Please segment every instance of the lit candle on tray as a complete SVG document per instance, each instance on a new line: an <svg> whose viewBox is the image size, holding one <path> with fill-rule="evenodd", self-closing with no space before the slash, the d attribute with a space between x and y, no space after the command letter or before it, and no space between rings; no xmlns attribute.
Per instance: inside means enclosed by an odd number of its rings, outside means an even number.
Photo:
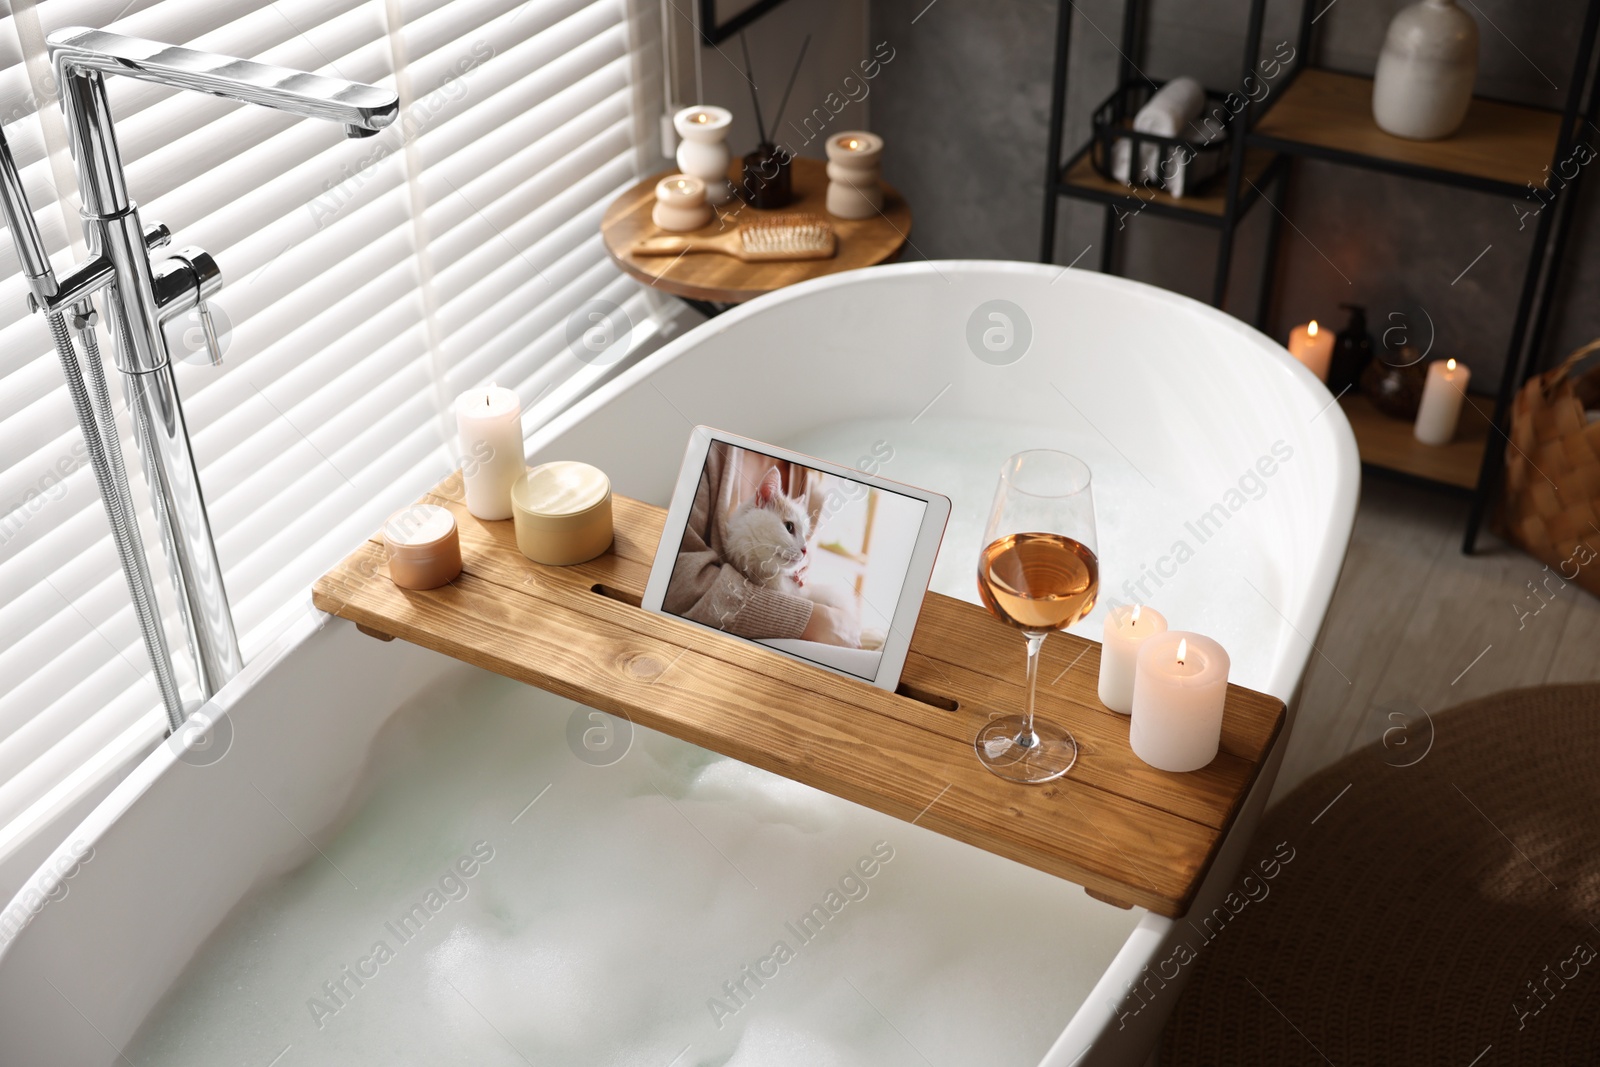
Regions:
<svg viewBox="0 0 1600 1067"><path fill-rule="evenodd" d="M1292 330L1287 348L1292 355L1326 383L1336 336L1332 333L1321 329L1317 321L1313 320L1306 325L1297 326Z"/></svg>
<svg viewBox="0 0 1600 1067"><path fill-rule="evenodd" d="M1141 605L1112 608L1104 622L1098 689L1100 700L1110 709L1125 715L1131 713L1138 653L1145 640L1167 630L1167 621L1158 611Z"/></svg>
<svg viewBox="0 0 1600 1067"><path fill-rule="evenodd" d="M1449 443L1454 437L1470 377L1470 369L1453 359L1436 361L1429 365L1414 429L1414 435L1417 440L1427 445L1441 445Z"/></svg>
<svg viewBox="0 0 1600 1067"><path fill-rule="evenodd" d="M659 229L677 232L694 230L710 223L713 211L707 202L705 181L691 175L675 174L662 179L657 183L655 191L656 201L652 211L652 220Z"/></svg>
<svg viewBox="0 0 1600 1067"><path fill-rule="evenodd" d="M1147 638L1139 649L1133 693L1130 745L1141 760L1158 769L1171 772L1193 771L1208 765L1218 753L1230 662L1229 657L1218 643L1199 634L1170 631Z"/></svg>
<svg viewBox="0 0 1600 1067"><path fill-rule="evenodd" d="M487 520L502 520L512 518L511 489L526 468L520 401L515 391L492 384L462 393L455 404L466 506L474 517Z"/></svg>

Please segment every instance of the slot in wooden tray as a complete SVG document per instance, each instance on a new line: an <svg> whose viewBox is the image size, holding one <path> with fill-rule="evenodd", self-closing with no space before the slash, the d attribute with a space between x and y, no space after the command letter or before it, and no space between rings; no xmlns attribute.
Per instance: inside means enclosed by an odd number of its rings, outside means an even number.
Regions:
<svg viewBox="0 0 1600 1067"><path fill-rule="evenodd" d="M1068 725L1080 743L1080 760L1064 779L1040 786L1019 785L993 776L978 763L971 740L992 714L1021 708L1024 676L1023 640L976 605L929 593L896 694L803 664L756 645L638 609L665 515L660 508L615 497L616 540L611 551L588 564L560 569L533 564L516 549L511 521L483 522L467 513L453 478L422 500L452 509L461 531L464 572L453 584L427 592L401 590L389 580L381 540L374 537L315 584L314 604L378 636L396 637L600 709L1082 885L1098 898L1175 917L1184 914L1283 722L1284 706L1273 697L1230 685L1220 755L1202 771L1170 775L1143 764L1128 747L1128 719L1103 708L1096 695L1100 645L1074 636L1055 634L1044 645L1037 714Z"/></svg>

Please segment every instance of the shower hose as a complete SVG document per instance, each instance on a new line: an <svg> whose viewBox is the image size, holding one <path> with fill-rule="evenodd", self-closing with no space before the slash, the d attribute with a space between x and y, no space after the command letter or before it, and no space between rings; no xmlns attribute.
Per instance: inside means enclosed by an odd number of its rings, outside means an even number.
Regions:
<svg viewBox="0 0 1600 1067"><path fill-rule="evenodd" d="M81 362L62 313L56 310L46 316L85 443L96 483L112 527L113 539L171 730L175 733L183 724L185 716L165 634L155 600L155 594L119 443L114 438L115 423L98 345L92 324L83 330L86 355Z"/></svg>

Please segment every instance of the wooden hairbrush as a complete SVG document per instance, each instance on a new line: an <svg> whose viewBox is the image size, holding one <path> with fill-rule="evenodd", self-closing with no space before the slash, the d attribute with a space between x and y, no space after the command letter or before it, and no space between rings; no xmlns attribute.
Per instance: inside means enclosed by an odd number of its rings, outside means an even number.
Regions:
<svg viewBox="0 0 1600 1067"><path fill-rule="evenodd" d="M635 243L630 250L634 255L647 256L676 255L699 252L711 252L732 256L745 262L789 261L830 258L836 253L836 236L830 224L820 216L808 214L782 214L745 223L736 229L710 236L680 235L665 235L648 238Z"/></svg>

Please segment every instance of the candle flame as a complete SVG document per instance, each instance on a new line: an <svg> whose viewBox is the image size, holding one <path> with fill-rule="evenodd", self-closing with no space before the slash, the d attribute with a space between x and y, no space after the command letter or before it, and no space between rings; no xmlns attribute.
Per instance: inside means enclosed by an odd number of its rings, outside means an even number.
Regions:
<svg viewBox="0 0 1600 1067"><path fill-rule="evenodd" d="M1180 639L1180 641L1177 652L1177 661L1179 665L1183 665L1186 658L1187 645L1186 638Z"/></svg>
<svg viewBox="0 0 1600 1067"><path fill-rule="evenodd" d="M688 183L684 180L680 179L675 184L677 189L680 191L686 191L689 187Z"/></svg>
<svg viewBox="0 0 1600 1067"><path fill-rule="evenodd" d="M1317 336L1319 329L1317 321L1313 319L1310 322L1308 326L1308 336L1313 337Z"/></svg>
<svg viewBox="0 0 1600 1067"><path fill-rule="evenodd" d="M844 147L850 150L858 150L860 147L860 141L854 138L850 138L843 143Z"/></svg>
<svg viewBox="0 0 1600 1067"><path fill-rule="evenodd" d="M691 117L691 121L702 124L707 123L711 121L710 115L703 113L697 113Z"/></svg>
<svg viewBox="0 0 1600 1067"><path fill-rule="evenodd" d="M1142 605L1135 605L1132 610L1130 621L1134 624L1137 624L1139 618Z"/></svg>
<svg viewBox="0 0 1600 1067"><path fill-rule="evenodd" d="M1457 366L1457 361L1453 358L1447 360L1447 371L1453 372Z"/></svg>

